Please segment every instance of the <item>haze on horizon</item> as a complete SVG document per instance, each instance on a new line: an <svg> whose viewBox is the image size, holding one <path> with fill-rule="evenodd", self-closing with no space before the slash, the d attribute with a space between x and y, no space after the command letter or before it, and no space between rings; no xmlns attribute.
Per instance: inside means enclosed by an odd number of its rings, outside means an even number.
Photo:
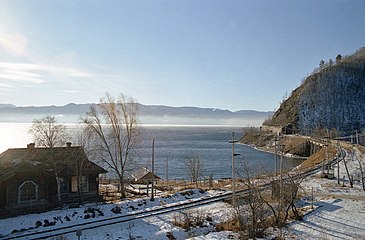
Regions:
<svg viewBox="0 0 365 240"><path fill-rule="evenodd" d="M361 0L314 0L302 1L298 0L258 1L254 0L208 1L201 0L173 1L156 0L152 1L103 1L41 0L29 2L22 0L2 0L0 4L0 102L23 106L65 105L69 103L96 103L107 91L114 95L121 93L131 96L141 103L148 105L191 106L235 110L250 109L264 111L271 111L277 108L284 95L288 94L323 60L335 59L337 54L348 55L365 45L365 2Z"/></svg>

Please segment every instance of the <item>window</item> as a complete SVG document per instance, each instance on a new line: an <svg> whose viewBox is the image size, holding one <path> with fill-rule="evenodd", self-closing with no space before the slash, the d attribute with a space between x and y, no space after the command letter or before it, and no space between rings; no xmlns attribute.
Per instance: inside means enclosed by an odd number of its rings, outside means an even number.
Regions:
<svg viewBox="0 0 365 240"><path fill-rule="evenodd" d="M81 176L79 184L80 187L82 192L87 192L89 191L88 184L89 186L88 177L83 175L84 176ZM78 190L78 178L77 176L73 176L71 180L71 191L73 192L77 192Z"/></svg>
<svg viewBox="0 0 365 240"><path fill-rule="evenodd" d="M38 185L34 182L29 180L24 182L19 186L18 191L18 203L25 203L38 200Z"/></svg>
<svg viewBox="0 0 365 240"><path fill-rule="evenodd" d="M64 177L59 177L59 180L61 189L61 193L68 193L68 184L67 179L63 178Z"/></svg>
<svg viewBox="0 0 365 240"><path fill-rule="evenodd" d="M78 178L77 176L73 176L71 180L71 191L73 192L77 192L78 190Z"/></svg>
<svg viewBox="0 0 365 240"><path fill-rule="evenodd" d="M81 184L82 192L88 192L89 190L88 185L89 187L89 183L88 178L87 176L82 176L81 180Z"/></svg>

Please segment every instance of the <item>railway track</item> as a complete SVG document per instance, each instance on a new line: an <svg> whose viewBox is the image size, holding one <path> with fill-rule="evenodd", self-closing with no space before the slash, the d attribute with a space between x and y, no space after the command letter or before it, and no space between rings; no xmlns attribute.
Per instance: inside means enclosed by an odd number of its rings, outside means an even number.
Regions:
<svg viewBox="0 0 365 240"><path fill-rule="evenodd" d="M157 207L149 210L143 210L130 213L125 215L117 216L70 225L56 228L12 234L4 237L0 237L1 240L6 240L17 239L21 240L30 239L44 239L76 232L82 230L94 229L101 227L150 217L158 215L176 212L209 204L226 200L232 198L232 192L227 192L219 195L197 199L173 205ZM293 177L298 179L312 175L320 171L322 166L315 166L304 172L298 173ZM247 195L250 190L248 189L236 191L236 195L243 196ZM268 188L270 186L270 182L260 185L262 189ZM343 159L346 152L341 149L341 158ZM333 159L326 162L332 164L337 161L337 159Z"/></svg>
<svg viewBox="0 0 365 240"><path fill-rule="evenodd" d="M130 221L154 216L164 214L181 211L187 209L201 206L213 203L222 201L228 199L232 197L232 192L228 192L220 195L204 198L202 198L179 204L167 206L158 207L150 210L137 211L129 214L101 219L57 228L47 229L49 230L36 231L21 233L14 234L0 238L0 239L4 240L17 239L44 239L71 233L76 232L80 230L86 230ZM244 190L239 192L239 194L243 194L248 190Z"/></svg>

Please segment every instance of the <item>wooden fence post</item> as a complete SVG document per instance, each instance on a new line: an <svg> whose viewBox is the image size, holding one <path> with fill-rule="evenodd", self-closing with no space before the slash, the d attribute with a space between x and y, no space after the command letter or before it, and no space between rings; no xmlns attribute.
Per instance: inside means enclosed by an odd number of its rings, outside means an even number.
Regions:
<svg viewBox="0 0 365 240"><path fill-rule="evenodd" d="M314 196L313 191L313 187L312 185L311 192L311 209L315 208L313 206Z"/></svg>

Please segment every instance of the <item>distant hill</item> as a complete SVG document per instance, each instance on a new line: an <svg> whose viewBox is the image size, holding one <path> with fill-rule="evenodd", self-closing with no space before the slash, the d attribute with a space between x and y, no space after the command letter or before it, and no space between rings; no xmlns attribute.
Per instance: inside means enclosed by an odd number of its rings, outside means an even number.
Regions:
<svg viewBox="0 0 365 240"><path fill-rule="evenodd" d="M14 108L17 106L10 104L0 104L0 108Z"/></svg>
<svg viewBox="0 0 365 240"><path fill-rule="evenodd" d="M339 132L345 134L350 133L356 130L365 129L365 48L361 48L352 55L344 57L338 55L335 61L330 60L326 63L322 61L319 68L315 70L313 74L306 78L302 85L293 91L290 97L282 103L280 107L275 113L272 118L264 123L265 125L284 126L290 123L300 132L306 134L310 134L316 129L335 129Z"/></svg>
<svg viewBox="0 0 365 240"><path fill-rule="evenodd" d="M274 112L262 112L250 110L243 110L234 112L227 110L209 108L187 107L176 107L162 106L146 105L138 104L140 123L147 124L164 124L199 125L229 125L256 126L261 125L263 121L271 116ZM17 107L13 105L5 104L0 104L0 122L31 122L35 119L41 118L47 115L51 115L56 116L59 122L70 123L75 123L79 122L80 116L84 115L90 108L90 104L77 104L71 103L64 106L21 107Z"/></svg>

